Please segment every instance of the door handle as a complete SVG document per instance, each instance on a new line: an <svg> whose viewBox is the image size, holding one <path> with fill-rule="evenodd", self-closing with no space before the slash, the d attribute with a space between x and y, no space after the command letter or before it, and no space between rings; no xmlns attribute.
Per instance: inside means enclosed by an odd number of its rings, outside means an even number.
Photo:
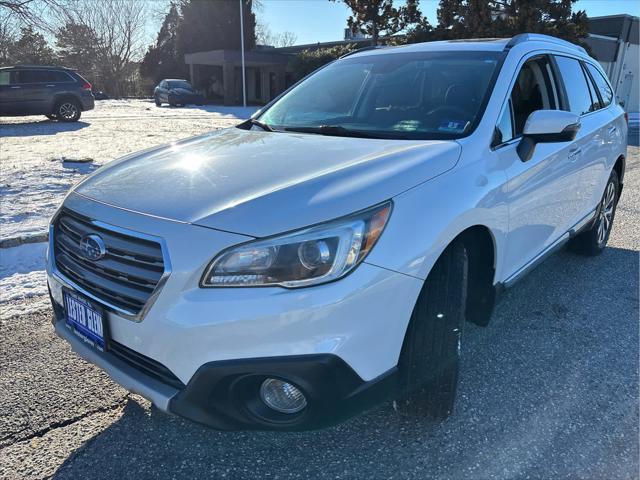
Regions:
<svg viewBox="0 0 640 480"><path fill-rule="evenodd" d="M56 86L52 84L48 84L48 85L45 86L47 87L54 87Z"/></svg>
<svg viewBox="0 0 640 480"><path fill-rule="evenodd" d="M568 157L569 161L573 162L577 160L580 156L582 152L583 151L579 148L575 149L574 149L569 152Z"/></svg>
<svg viewBox="0 0 640 480"><path fill-rule="evenodd" d="M13 86L9 88L13 89L19 89L22 87L18 86Z"/></svg>

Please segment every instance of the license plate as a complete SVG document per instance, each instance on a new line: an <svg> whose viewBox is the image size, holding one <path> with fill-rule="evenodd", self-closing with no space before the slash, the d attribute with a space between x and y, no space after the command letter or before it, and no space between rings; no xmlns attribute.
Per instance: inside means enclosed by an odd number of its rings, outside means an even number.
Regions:
<svg viewBox="0 0 640 480"><path fill-rule="evenodd" d="M67 290L63 290L63 294L65 309L65 319L67 327L69 328L84 341L101 351L105 351L107 346L106 337L106 324L104 311L79 294Z"/></svg>

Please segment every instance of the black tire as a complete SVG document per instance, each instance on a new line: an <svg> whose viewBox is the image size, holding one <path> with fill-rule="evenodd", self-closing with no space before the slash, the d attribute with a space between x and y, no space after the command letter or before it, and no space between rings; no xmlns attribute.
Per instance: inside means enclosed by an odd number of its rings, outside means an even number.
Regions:
<svg viewBox="0 0 640 480"><path fill-rule="evenodd" d="M460 348L462 331L465 320L465 311L468 281L468 259L466 249L461 241L455 241L447 249L436 263L424 284L413 312L405 337L399 363L401 390L400 398L396 403L396 407L400 412L412 415L424 415L444 420L451 414L456 396L460 358Z"/></svg>
<svg viewBox="0 0 640 480"><path fill-rule="evenodd" d="M45 114L45 115L48 119L54 121L52 120L57 120L57 115L53 113L49 113L51 114Z"/></svg>
<svg viewBox="0 0 640 480"><path fill-rule="evenodd" d="M569 241L569 249L576 253L587 256L596 256L600 254L604 251L612 229L614 219L620 191L618 175L616 171L612 170L596 213L596 218L590 228L580 233Z"/></svg>
<svg viewBox="0 0 640 480"><path fill-rule="evenodd" d="M162 104L159 98L157 96L153 99L155 100L155 104L157 107L161 107Z"/></svg>
<svg viewBox="0 0 640 480"><path fill-rule="evenodd" d="M81 109L80 105L78 101L74 99L63 99L58 102L54 110L54 113L59 121L66 122L74 122L80 119L81 113Z"/></svg>

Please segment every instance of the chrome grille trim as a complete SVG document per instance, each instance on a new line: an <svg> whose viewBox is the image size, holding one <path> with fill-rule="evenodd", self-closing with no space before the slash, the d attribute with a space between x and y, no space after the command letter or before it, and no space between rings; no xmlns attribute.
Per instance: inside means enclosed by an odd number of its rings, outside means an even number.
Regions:
<svg viewBox="0 0 640 480"><path fill-rule="evenodd" d="M89 218L63 207L53 219L49 228L49 251L52 274L64 284L97 302L107 310L133 321L141 321L152 306L171 273L171 265L167 252L166 244L163 239L127 229ZM80 239L85 233L97 233L104 236L108 244L107 255L96 263L87 262L75 249ZM56 234L59 228L63 235ZM81 233L70 227L76 227Z"/></svg>

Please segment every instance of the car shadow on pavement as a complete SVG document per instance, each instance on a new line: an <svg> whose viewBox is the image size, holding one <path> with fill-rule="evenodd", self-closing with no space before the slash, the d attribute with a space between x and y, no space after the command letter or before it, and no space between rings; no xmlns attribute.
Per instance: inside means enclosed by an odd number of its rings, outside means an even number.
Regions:
<svg viewBox="0 0 640 480"><path fill-rule="evenodd" d="M18 137L40 135L55 135L62 132L70 132L77 131L90 126L90 123L80 121L67 123L50 120L43 120L39 121L33 121L21 123L0 123L0 137Z"/></svg>
<svg viewBox="0 0 640 480"><path fill-rule="evenodd" d="M138 478L514 478L633 478L638 472L638 251L620 248L607 248L602 255L589 259L564 251L550 258L503 296L488 327L465 326L461 380L454 416L444 422L400 416L389 402L342 424L319 431L288 433L266 432L218 432L160 412L131 395L119 419L72 454L57 471L54 478L112 478L132 475Z"/></svg>

